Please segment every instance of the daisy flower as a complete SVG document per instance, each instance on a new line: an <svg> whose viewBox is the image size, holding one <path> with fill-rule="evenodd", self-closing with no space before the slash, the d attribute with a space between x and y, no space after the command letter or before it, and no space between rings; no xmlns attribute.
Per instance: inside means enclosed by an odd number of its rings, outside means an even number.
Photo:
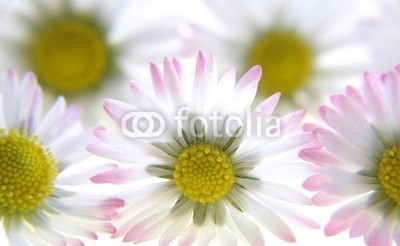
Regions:
<svg viewBox="0 0 400 246"><path fill-rule="evenodd" d="M96 0L85 1L63 0L50 1L46 0L31 1L27 0L22 0L7 4L8 8L3 14L0 27L1 38L2 42L0 47L2 55L0 64L5 67L13 66L20 70L30 70L36 74L40 83L48 92L52 92L56 95L64 95L84 106L95 105L94 99L98 99L99 104L104 97L101 92L107 91L108 95L120 95L124 92L119 83L126 75L128 71L136 71L128 75L137 78L152 59L156 59L160 54L177 53L180 39L172 36L178 36L174 19L170 17L166 20L168 13L154 10L156 2L162 10L164 5L157 1L132 1L120 0L116 1Z"/></svg>
<svg viewBox="0 0 400 246"><path fill-rule="evenodd" d="M400 66L394 70L379 76L366 72L364 85L360 91L352 87L347 87L345 94L336 95L331 97L332 107L322 106L318 109L322 120L329 126L305 125L306 131L313 131L320 143L320 148L311 148L305 149L300 152L301 157L315 164L320 168L304 182L304 187L309 190L317 192L313 198L316 205L322 206L337 203L342 201L346 203L338 211L334 212L325 228L325 234L331 236L348 229L350 237L358 237L363 236L366 245L392 245L393 241L400 245L400 148L399 143L400 135L400 127L398 123L400 118Z"/></svg>
<svg viewBox="0 0 400 246"><path fill-rule="evenodd" d="M204 4L207 12L200 17L194 18L193 40L189 45L195 48L210 49L220 58L223 67L234 67L241 68L241 72L256 64L261 65L264 71L259 88L259 96L280 92L287 103L304 104L321 100L323 93L341 89L346 79L365 70L364 66L368 64L368 53L366 48L359 39L357 26L364 17L359 13L354 1L345 1L337 0L326 2L315 0L298 1L294 0L210 1L204 0Z"/></svg>
<svg viewBox="0 0 400 246"><path fill-rule="evenodd" d="M75 163L86 155L84 146L90 139L92 129L83 131L78 119L80 114L80 109L76 107L66 107L64 99L60 96L44 116L41 112L43 96L33 74L27 74L20 83L15 71L9 70L0 80L0 219L10 245L83 245L82 237L93 239L98 238L96 232L112 233L115 228L106 221L116 213L114 209L122 205L123 201L116 198L105 198L99 195L91 195L76 192L77 183L82 183L84 177L89 177L91 171L86 167L84 173L73 169Z"/></svg>
<svg viewBox="0 0 400 246"><path fill-rule="evenodd" d="M305 113L302 109L279 118L271 116L279 98L279 93L269 97L254 109L250 110L261 74L259 65L252 68L236 83L234 69L229 70L218 80L215 61L212 54L206 57L199 52L194 78L184 76L184 70L176 59L165 58L162 71L154 64L150 66L154 89L147 91L134 82L129 85L135 99L129 103L108 99L104 101L104 109L118 126L123 130L119 133L101 129L94 132L101 142L88 145L89 151L100 156L116 160L121 166L112 170L100 173L92 178L93 183L119 183L132 182L132 188L120 195L127 205L113 221L118 230L112 237L123 237L123 241L136 243L159 238L160 245L166 245L177 239L180 245L188 245L196 241L204 246L217 237L223 245L232 245L238 238L252 245L264 245L264 237L259 224L284 241L295 242L295 237L284 218L312 228L318 228L317 224L295 210L293 204L310 205L311 201L300 192L282 183L289 170L297 169L303 165L295 160L300 146L313 146L313 136L296 130ZM137 135L139 129L143 135Z"/></svg>

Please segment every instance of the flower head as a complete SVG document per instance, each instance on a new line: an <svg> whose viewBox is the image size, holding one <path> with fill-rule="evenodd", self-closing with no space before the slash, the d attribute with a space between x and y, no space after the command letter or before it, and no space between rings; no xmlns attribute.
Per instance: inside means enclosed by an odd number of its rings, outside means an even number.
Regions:
<svg viewBox="0 0 400 246"><path fill-rule="evenodd" d="M325 228L325 235L334 235L348 229L351 237L363 236L366 245L392 245L393 240L400 245L399 229L400 181L400 153L399 142L400 127L398 123L400 118L400 66L394 70L384 74L380 77L370 73L365 73L365 83L360 91L352 87L347 87L345 94L336 95L331 97L332 107L323 106L319 107L319 114L327 126L308 125L304 126L307 131L313 131L320 143L320 148L313 148L305 149L300 152L301 157L314 163L319 167L318 171L307 179L304 183L305 188L317 192L313 198L314 203L321 206L345 201L348 203L334 213Z"/></svg>
<svg viewBox="0 0 400 246"><path fill-rule="evenodd" d="M241 72L256 64L262 65L263 71L263 76L260 81L258 95L263 96L281 92L286 103L308 105L324 99L325 93L336 91L344 85L342 81L346 81L345 77L351 77L364 70L368 62L368 51L360 41L360 32L357 28L364 16L360 14L355 3L351 1L331 1L327 3L316 0L297 1L293 0L269 0L265 1L204 1L206 9L205 18L194 19L193 40L187 45L195 48L210 49L220 58L223 67L239 67Z"/></svg>
<svg viewBox="0 0 400 246"><path fill-rule="evenodd" d="M108 99L104 103L104 109L122 130L123 134L102 130L94 131L101 143L89 145L88 150L95 154L121 162L120 168L93 176L92 181L100 183L119 183L132 182L136 186L120 196L128 204L114 220L117 230L113 237L124 237L123 241L136 243L158 238L161 245L166 245L178 238L180 243L186 245L196 241L206 245L217 236L223 245L229 245L240 239L254 245L264 244L264 237L257 223L261 224L274 235L285 241L294 242L295 236L283 218L294 221L312 228L319 226L288 206L292 203L310 205L310 200L298 191L281 183L284 170L295 164L293 160L300 146L311 145L312 136L295 130L305 113L302 109L279 118L271 116L280 94L272 95L254 109L250 108L256 93L261 71L259 66L253 67L236 83L234 70L229 70L218 79L215 61L211 54L206 57L199 53L194 78L185 78L185 71L177 60L165 58L163 72L152 63L151 68L154 90L146 91L132 81L130 87L134 97L130 104ZM138 179L145 183L133 182ZM150 121L149 116L155 117Z"/></svg>
<svg viewBox="0 0 400 246"><path fill-rule="evenodd" d="M174 43L170 40L172 35L163 35L159 30L159 24L162 23L164 31L169 31L177 37L177 29L169 24L174 22L173 18L165 19L168 13L162 13L155 15L145 14L153 11L153 3L146 3L139 1L127 1L123 0L115 1L80 1L64 0L48 1L44 0L34 1L22 0L10 5L4 13L0 27L1 39L0 49L3 55L0 63L6 67L12 66L22 70L32 70L37 76L39 81L47 93L51 92L55 95L62 95L75 100L86 107L93 107L96 98L99 104L104 97L102 92L107 91L108 95L123 95L124 90L120 86L120 82L131 70L136 72L130 76L137 77L143 69L149 63L151 58L155 59L163 49L164 53L177 51L179 45L178 38L174 38ZM157 50L148 48L150 43L154 44L153 39L160 41L157 45ZM151 15L154 19L147 17Z"/></svg>
<svg viewBox="0 0 400 246"><path fill-rule="evenodd" d="M79 194L75 184L81 184L85 177L87 181L94 168L85 168L85 170L74 170L74 164L86 156L85 145L90 139L92 129L83 131L79 121L80 111L78 107L66 107L64 99L60 97L43 117L42 114L42 93L33 74L27 74L21 83L13 70L9 70L0 80L0 220L3 224L10 245L54 245L58 244L77 245L82 243L81 237L97 239L96 231L112 233L115 228L106 221L115 213L114 209L122 205L122 201L115 198L105 198L98 195L91 196L85 193Z"/></svg>

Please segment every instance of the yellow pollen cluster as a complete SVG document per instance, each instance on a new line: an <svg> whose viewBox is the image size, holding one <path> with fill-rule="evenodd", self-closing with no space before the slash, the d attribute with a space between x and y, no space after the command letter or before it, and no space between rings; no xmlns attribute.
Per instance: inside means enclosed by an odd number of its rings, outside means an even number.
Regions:
<svg viewBox="0 0 400 246"><path fill-rule="evenodd" d="M10 130L7 135L4 130L0 130L0 214L3 215L27 213L42 205L44 201L53 191L53 183L57 174L57 170L55 166L55 162L50 152L42 147L38 142L36 137L30 137L25 133L20 134L15 130Z"/></svg>
<svg viewBox="0 0 400 246"><path fill-rule="evenodd" d="M105 75L108 69L110 56L109 48L106 44L104 39L98 29L86 22L75 19L71 20L68 19L49 24L35 39L32 46L31 54L32 64L35 72L41 82L45 83L48 87L61 94L75 94L95 87Z"/></svg>
<svg viewBox="0 0 400 246"><path fill-rule="evenodd" d="M235 174L231 159L228 155L216 147L206 144L200 144L196 145L193 145L182 151L176 160L174 174L174 181L178 189L190 200L202 203L215 203L221 198L227 195L235 181Z"/></svg>
<svg viewBox="0 0 400 246"><path fill-rule="evenodd" d="M380 181L383 190L386 195L392 199L398 204L400 205L400 146L396 145L386 149L383 153L380 161L377 175Z"/></svg>
<svg viewBox="0 0 400 246"><path fill-rule="evenodd" d="M250 49L247 59L248 66L252 66L258 64L262 66L263 70L263 76L259 85L259 91L264 94L271 94L277 92L282 92L282 95L289 97L304 85L312 72L313 62L312 52L308 44L298 34L287 31L270 31L258 37Z"/></svg>

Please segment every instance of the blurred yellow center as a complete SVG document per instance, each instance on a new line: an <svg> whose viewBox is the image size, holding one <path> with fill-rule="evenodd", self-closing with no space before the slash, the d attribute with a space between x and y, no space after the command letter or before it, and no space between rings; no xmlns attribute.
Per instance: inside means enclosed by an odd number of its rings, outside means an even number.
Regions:
<svg viewBox="0 0 400 246"><path fill-rule="evenodd" d="M400 205L400 146L396 145L386 149L383 153L380 161L377 175L380 181L383 190L386 195Z"/></svg>
<svg viewBox="0 0 400 246"><path fill-rule="evenodd" d="M249 53L247 62L249 66L252 66L258 64L262 66L263 72L263 76L260 83L259 88L260 93L266 94L270 94L281 91L283 96L291 96L293 93L304 85L312 72L313 55L310 48L303 38L292 32L272 31L260 36L254 41L254 43Z"/></svg>
<svg viewBox="0 0 400 246"><path fill-rule="evenodd" d="M217 148L207 144L197 144L189 147L182 151L176 160L174 174L174 181L178 189L188 198L193 201L203 203L215 203L221 198L227 195L234 183L235 179L234 167L233 166L230 157L224 152Z"/></svg>
<svg viewBox="0 0 400 246"><path fill-rule="evenodd" d="M32 47L32 61L34 69L39 78L39 80L55 91L62 94L75 94L95 87L102 79L107 71L109 65L110 53L104 39L98 29L83 21L75 20L65 20L48 25L36 38Z"/></svg>
<svg viewBox="0 0 400 246"><path fill-rule="evenodd" d="M25 134L20 134L14 130L10 130L7 135L4 130L0 130L0 214L3 215L19 213L27 213L42 205L44 201L53 191L53 183L57 175L57 170L55 166L55 161L49 151L45 149L39 144L36 137L30 137Z"/></svg>

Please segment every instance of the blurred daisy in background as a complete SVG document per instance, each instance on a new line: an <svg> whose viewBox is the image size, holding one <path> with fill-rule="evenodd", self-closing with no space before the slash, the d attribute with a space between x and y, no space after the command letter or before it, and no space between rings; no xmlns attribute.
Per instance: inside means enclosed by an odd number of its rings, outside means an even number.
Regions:
<svg viewBox="0 0 400 246"><path fill-rule="evenodd" d="M236 67L242 72L257 64L261 65L263 69L263 74L259 88L259 96L270 95L280 91L288 106L298 104L308 107L309 103L313 104L324 98L327 93L341 89L347 83L355 80L350 79L364 70L369 63L369 53L366 45L361 42L359 25L364 16L354 1L348 1L336 0L327 2L316 0L299 1L295 0L260 0L244 1L204 0L205 11L197 18L191 18L194 23L192 42L187 45L197 48L208 49L214 52L221 62L223 68Z"/></svg>
<svg viewBox="0 0 400 246"><path fill-rule="evenodd" d="M120 87L120 81L126 81L127 71L134 71L128 75L136 79L150 62L171 53L177 56L179 45L178 24L168 14L162 1L130 1L120 0L116 1L94 0L87 1L59 0L51 1L45 0L33 1L21 0L9 2L0 22L0 32L1 40L0 51L2 55L0 62L1 67L15 67L19 70L30 70L36 73L38 80L47 92L51 92L55 95L63 95L84 106L98 109L105 94L110 95L124 95L125 90ZM91 110L90 118L96 119L96 113L102 110Z"/></svg>
<svg viewBox="0 0 400 246"><path fill-rule="evenodd" d="M364 24L364 34L366 38L371 44L373 61L374 61L374 68L380 71L386 71L390 70L400 62L400 34L398 31L398 24L400 21L400 2L396 0L370 0L365 3L369 4L374 11L374 18Z"/></svg>
<svg viewBox="0 0 400 246"><path fill-rule="evenodd" d="M137 243L158 238L160 245L167 245L177 239L180 245L189 245L197 241L204 246L217 237L223 246L235 244L238 239L253 245L262 245L266 242L259 225L263 226L273 235L287 242L296 242L295 235L285 220L311 228L319 228L317 224L298 212L293 205L311 205L309 198L283 182L289 178L288 170L292 171L294 177L302 165L297 156L299 149L305 146L313 147L312 135L298 131L298 125L304 115L304 110L295 111L280 118L271 116L279 99L279 93L268 98L251 112L250 107L256 94L261 72L260 66L253 67L236 83L235 72L232 68L218 79L215 61L212 55L204 56L202 52L198 55L195 76L185 77L185 70L176 59L165 59L163 70L152 64L151 71L154 88L150 92L133 81L130 86L133 96L129 103L108 99L104 103L104 109L121 129L120 133L100 129L94 132L101 142L87 146L88 150L95 154L120 162L121 167L93 176L92 181L99 183L130 183L137 185L119 195L127 204L113 222L118 230L112 237L123 237L123 241ZM135 115L138 111L158 113L164 120L165 131L157 137L152 136L155 132L143 131L148 137L139 137L136 127L130 127L130 123L141 121L142 115ZM273 120L262 128L263 134L257 137L257 125L267 119ZM164 125L155 120L153 129L159 129ZM242 124L231 124L242 120ZM245 123L244 112L248 117Z"/></svg>
<svg viewBox="0 0 400 246"><path fill-rule="evenodd" d="M89 179L91 171L98 170L99 166L92 169L87 166L82 170L74 169L75 164L89 154L85 150L85 145L90 142L93 128L84 131L79 123L80 111L79 107L66 107L65 100L60 96L46 114L42 116L42 92L33 74L27 74L21 82L14 71L10 70L0 79L0 220L10 245L83 245L82 238L97 239L96 232L107 233L113 233L115 228L107 222L115 213L114 209L123 205L122 200L77 191L83 188L85 182L90 183Z"/></svg>
<svg viewBox="0 0 400 246"><path fill-rule="evenodd" d="M394 242L400 246L400 128L400 66L394 70L379 76L366 72L364 85L360 91L352 87L347 87L345 94L336 95L331 97L332 107L323 106L319 107L319 115L328 126L306 125L305 130L314 132L322 147L302 150L299 156L318 165L319 170L304 182L304 187L309 190L317 192L313 198L316 205L324 206L341 202L345 202L341 208L334 212L325 228L325 235L332 236L348 229L350 237L364 237L364 241L367 245L391 246Z"/></svg>

